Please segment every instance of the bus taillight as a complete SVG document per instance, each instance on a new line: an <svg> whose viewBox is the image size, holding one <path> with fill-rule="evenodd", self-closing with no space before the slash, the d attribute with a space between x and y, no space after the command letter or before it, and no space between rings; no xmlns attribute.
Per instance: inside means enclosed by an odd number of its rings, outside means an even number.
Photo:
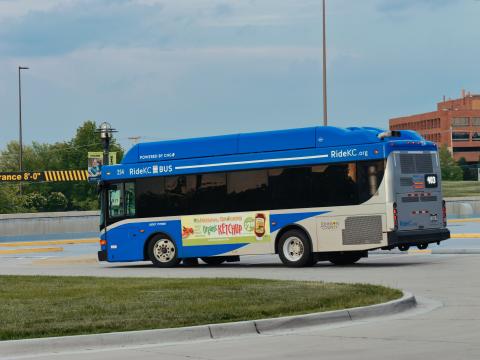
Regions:
<svg viewBox="0 0 480 360"><path fill-rule="evenodd" d="M394 228L396 230L398 230L398 214L397 205L395 202L393 205L393 212Z"/></svg>
<svg viewBox="0 0 480 360"><path fill-rule="evenodd" d="M447 225L447 218L446 203L444 199L442 202L442 210L443 226L446 227Z"/></svg>

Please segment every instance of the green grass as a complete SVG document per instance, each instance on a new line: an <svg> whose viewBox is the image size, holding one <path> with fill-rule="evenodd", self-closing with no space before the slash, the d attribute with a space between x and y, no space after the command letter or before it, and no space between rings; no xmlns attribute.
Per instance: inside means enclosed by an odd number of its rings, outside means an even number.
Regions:
<svg viewBox="0 0 480 360"><path fill-rule="evenodd" d="M476 196L480 196L480 182L476 181L443 181L442 183L443 197L461 197Z"/></svg>
<svg viewBox="0 0 480 360"><path fill-rule="evenodd" d="M149 329L165 328L245 320L333 310L367 305L391 300L402 296L400 291L379 286L364 284L348 284L220 278L214 279L97 278L89 277L4 276L0 276L0 340Z"/></svg>

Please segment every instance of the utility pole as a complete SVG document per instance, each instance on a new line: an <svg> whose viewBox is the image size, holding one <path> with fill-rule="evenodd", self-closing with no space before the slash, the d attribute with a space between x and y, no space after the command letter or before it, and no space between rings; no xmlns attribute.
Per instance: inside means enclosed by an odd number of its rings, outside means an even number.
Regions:
<svg viewBox="0 0 480 360"><path fill-rule="evenodd" d="M23 170L23 146L22 125L22 106L21 85L21 70L26 70L30 68L26 67L19 66L18 69L18 82L19 110L19 169L21 173ZM22 195L23 191L21 183L20 186L20 195Z"/></svg>
<svg viewBox="0 0 480 360"><path fill-rule="evenodd" d="M130 136L132 137L128 137L128 140L132 141L132 146L136 145L139 141L141 138L141 136Z"/></svg>
<svg viewBox="0 0 480 360"><path fill-rule="evenodd" d="M327 77L326 60L327 56L326 41L326 0L323 0L323 118L324 126L328 126L327 105Z"/></svg>

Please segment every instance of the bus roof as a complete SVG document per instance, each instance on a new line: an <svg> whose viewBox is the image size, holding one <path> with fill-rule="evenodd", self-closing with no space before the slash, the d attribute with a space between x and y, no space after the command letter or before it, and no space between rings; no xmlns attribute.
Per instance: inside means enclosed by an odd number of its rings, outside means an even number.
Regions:
<svg viewBox="0 0 480 360"><path fill-rule="evenodd" d="M356 127L342 128L327 126L313 127L238 134L164 141L137 144L126 153L121 163L128 164L177 160L230 155L305 149L334 147L351 145L370 144L385 142L377 136L384 130L371 127ZM425 140L419 135L413 131L403 130L395 140Z"/></svg>

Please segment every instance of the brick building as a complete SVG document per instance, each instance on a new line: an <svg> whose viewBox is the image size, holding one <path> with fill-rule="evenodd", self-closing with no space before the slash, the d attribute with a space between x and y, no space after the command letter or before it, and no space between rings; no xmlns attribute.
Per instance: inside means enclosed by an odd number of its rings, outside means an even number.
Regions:
<svg viewBox="0 0 480 360"><path fill-rule="evenodd" d="M473 95L462 90L462 97L454 100L448 99L437 104L437 110L431 112L389 119L389 125L391 130L414 130L420 133L425 139L436 142L439 146L446 144L457 161L463 156L470 163L478 163L480 158L480 95Z"/></svg>

